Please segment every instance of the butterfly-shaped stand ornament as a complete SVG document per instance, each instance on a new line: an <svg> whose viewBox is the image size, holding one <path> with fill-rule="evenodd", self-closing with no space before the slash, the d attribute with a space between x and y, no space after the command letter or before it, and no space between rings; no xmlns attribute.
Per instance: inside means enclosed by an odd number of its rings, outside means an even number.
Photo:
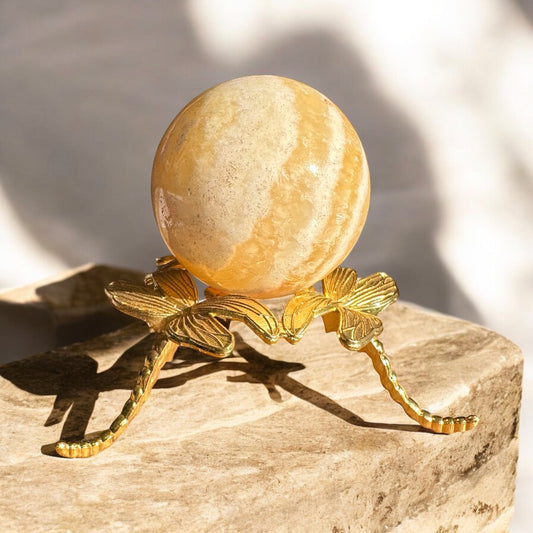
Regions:
<svg viewBox="0 0 533 533"><path fill-rule="evenodd" d="M273 344L283 337L292 344L299 342L314 318L322 317L326 332L335 331L342 345L349 350L365 352L369 355L384 387L395 401L401 405L407 415L424 427L438 433L463 432L477 426L477 416L459 417L440 417L420 408L400 384L382 345L377 338L383 329L383 323L376 315L398 299L398 290L394 280L385 273L378 273L359 279L354 269L338 267L322 281L323 293L319 293L312 287L299 292L288 301L280 321L262 302L240 295L224 295L210 288L206 290L207 298L199 302L196 286L191 275L171 256L157 259L158 269L145 277L144 284L117 281L110 284L106 292L116 308L127 314L144 321L153 330L163 335L167 341L161 349L147 356L131 394L121 412L108 429L89 439L57 442L56 450L59 455L72 458L93 456L112 445L124 431L146 401L164 365L172 360L179 346L192 348L215 358L230 356L236 343L228 325L233 320L243 322L266 343Z"/></svg>
<svg viewBox="0 0 533 533"><path fill-rule="evenodd" d="M265 342L271 344L283 338L292 343L300 341L313 318L322 317L327 331L336 331L341 344L348 350L367 352L389 395L419 424L437 433L463 432L477 425L477 416L440 418L420 408L401 387L378 338L384 327L377 315L399 297L393 278L381 272L359 280L354 270L338 267L353 248L364 226L370 200L370 178L365 153L357 133L344 114L326 96L300 82L276 76L249 76L221 83L193 99L172 121L157 148L152 173L152 203L159 230L172 255L158 260L158 269L140 285L122 282L112 283L106 290L113 304L120 310L147 323L150 328L166 338L164 347L147 356L131 396L110 428L91 439L57 443L56 452L65 457L89 457L110 446L124 430L146 400L165 362L171 361L179 346L191 347L215 358L231 355L235 341L229 327L231 321L241 321ZM292 295L280 320L258 300ZM200 302L192 274L209 287L204 300ZM311 288L322 279L323 293Z"/></svg>
<svg viewBox="0 0 533 533"><path fill-rule="evenodd" d="M235 345L234 338L228 327L216 318L242 321L248 326L265 342L271 344L277 341L280 335L280 325L274 314L260 302L240 295L226 295L199 301L196 286L190 274L172 257L165 257L155 260L159 268L154 273L146 275L143 284L118 281L110 284L107 288L106 293L116 308L129 315L142 320L154 331L166 336L166 342L160 351L151 352L146 358L135 385L121 412L108 429L89 439L69 442L61 441L56 444L56 452L63 457L90 457L109 447L121 435L147 399L164 365L172 360L179 346L189 347L216 358L224 358L231 354Z"/></svg>

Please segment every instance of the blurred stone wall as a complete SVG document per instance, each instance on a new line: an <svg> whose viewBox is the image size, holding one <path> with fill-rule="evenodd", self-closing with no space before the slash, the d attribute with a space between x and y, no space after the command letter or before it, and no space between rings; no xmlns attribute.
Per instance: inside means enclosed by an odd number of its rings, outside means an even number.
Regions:
<svg viewBox="0 0 533 533"><path fill-rule="evenodd" d="M506 1L452 1L438 5L410 0L402 2L259 0L129 2L34 0L30 2L4 0L0 6L0 240L4 256L0 266L0 286L5 288L35 280L88 261L152 270L153 258L166 252L150 212L149 185L152 158L160 138L175 113L198 93L219 82L245 74L274 73L306 82L330 97L352 121L365 146L371 170L373 193L367 227L346 263L365 274L381 269L396 277L403 299L482 323L510 337L523 348L526 358L525 404L532 405L531 336L529 331L533 318L533 156L532 147L533 42L529 4ZM533 498L533 459L525 457L522 462L524 497ZM532 427L523 416L523 435L533 434Z"/></svg>

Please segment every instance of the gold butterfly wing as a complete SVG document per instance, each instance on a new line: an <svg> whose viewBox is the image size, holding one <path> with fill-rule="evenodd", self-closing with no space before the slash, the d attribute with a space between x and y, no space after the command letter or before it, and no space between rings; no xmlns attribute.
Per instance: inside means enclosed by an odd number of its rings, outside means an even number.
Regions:
<svg viewBox="0 0 533 533"><path fill-rule="evenodd" d="M343 307L339 309L340 317L340 322L337 334L340 341L347 349L356 351L359 350L373 339L381 334L383 327L381 320L374 315L357 311Z"/></svg>
<svg viewBox="0 0 533 533"><path fill-rule="evenodd" d="M291 343L294 344L300 341L308 327L314 318L326 314L335 310L336 306L332 300L317 292L312 287L299 292L294 297L290 299L285 308L282 319L282 323L287 340Z"/></svg>
<svg viewBox="0 0 533 533"><path fill-rule="evenodd" d="M201 315L194 312L190 309L188 309L169 322L165 330L166 335L172 340L184 346L190 347L212 356L222 358L231 354L234 348L234 337L216 318L210 315Z"/></svg>
<svg viewBox="0 0 533 533"><path fill-rule="evenodd" d="M193 306L198 300L198 295L196 286L190 274L185 270L179 267L166 267L151 274L154 285L162 290L166 298L172 301L175 305L181 309Z"/></svg>
<svg viewBox="0 0 533 533"><path fill-rule="evenodd" d="M356 271L350 268L338 267L325 277L322 281L323 292L325 296L330 298L335 301L340 302L344 304L346 299L354 292L357 286L357 275Z"/></svg>
<svg viewBox="0 0 533 533"><path fill-rule="evenodd" d="M253 299L244 296L236 295L222 295L213 298L209 298L195 305L192 310L195 314L208 315L214 315L221 318L226 318L243 322L264 341L270 344L274 343L279 339L280 333L280 326L277 318L265 305Z"/></svg>
<svg viewBox="0 0 533 533"><path fill-rule="evenodd" d="M117 281L109 284L106 289L106 293L115 307L124 313L139 319L145 322L152 328L157 331L161 331L165 324L168 318L180 312L180 308L172 300L166 299L160 290L156 287L138 284L122 281Z"/></svg>
<svg viewBox="0 0 533 533"><path fill-rule="evenodd" d="M344 304L347 307L358 310L364 313L369 313L375 316L397 300L399 296L398 288L393 278L383 272L379 272L357 280L356 287L349 295Z"/></svg>

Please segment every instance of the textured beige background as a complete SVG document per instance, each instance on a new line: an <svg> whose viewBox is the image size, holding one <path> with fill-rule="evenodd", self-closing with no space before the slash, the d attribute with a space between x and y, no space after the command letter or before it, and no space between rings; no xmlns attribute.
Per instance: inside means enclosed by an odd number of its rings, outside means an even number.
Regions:
<svg viewBox="0 0 533 533"><path fill-rule="evenodd" d="M531 2L521 1L451 1L437 6L417 1L367 3L360 0L308 1L286 0L217 1L213 0L127 2L40 0L29 2L5 0L0 5L0 237L0 285L13 286L90 260L152 269L152 258L164 251L153 221L149 199L149 179L152 156L164 129L182 105L206 87L235 76L269 72L300 79L328 95L351 118L363 141L371 168L373 194L367 226L350 260L363 274L382 269L397 278L403 298L484 324L519 343L526 355L524 402L526 415L533 409L530 359L532 352L532 168L532 55ZM530 416L523 416L516 532L529 530L533 483L533 429ZM12 310L0 316L2 335L15 329ZM11 353L5 349L0 357L10 359ZM39 329L46 336L45 318Z"/></svg>

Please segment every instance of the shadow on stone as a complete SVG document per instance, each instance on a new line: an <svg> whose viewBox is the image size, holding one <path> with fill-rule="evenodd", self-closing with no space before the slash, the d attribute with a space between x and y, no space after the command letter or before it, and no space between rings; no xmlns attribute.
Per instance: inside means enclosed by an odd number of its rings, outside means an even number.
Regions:
<svg viewBox="0 0 533 533"><path fill-rule="evenodd" d="M55 450L55 443L49 443L51 444L46 444L42 446L41 447L41 453L46 456L55 457L59 458L60 457Z"/></svg>
<svg viewBox="0 0 533 533"><path fill-rule="evenodd" d="M149 334L123 353L111 367L99 373L97 361L85 353L82 344L17 361L0 367L0 375L21 389L35 395L55 396L54 404L44 426L52 426L64 421L60 436L60 440L75 440L83 438L101 392L119 389L132 390L145 356L161 341L156 334ZM236 334L237 345L236 354L245 361L229 360L215 360L191 349L181 348L172 363L166 365L166 369L185 369L181 374L166 378L162 378L156 383L155 388L175 388L200 377L224 371L243 372L238 376L227 376L227 380L236 384L244 382L262 384L273 401L283 402L279 388L335 416L348 423L359 427L406 431L426 431L418 425L374 423L365 420L325 395L308 387L288 375L306 367L300 363L273 360L248 345ZM44 444L41 449L43 454L56 456L52 444ZM129 335L138 334L142 326L136 324L124 329ZM123 405L116 405L118 414ZM190 370L186 368L205 363Z"/></svg>
<svg viewBox="0 0 533 533"><path fill-rule="evenodd" d="M298 363L284 363L272 360L245 344L239 351L239 355L248 361L251 369L246 371L247 379L245 375L235 378L227 378L231 381L263 382L272 398L271 390L275 391L278 397L282 398L275 386L280 387L289 393L333 415L350 424L367 428L407 431L424 432L433 433L415 424L397 424L375 423L367 421L339 404L327 396L311 388L288 376L289 372L301 369L305 366ZM279 370L278 365L292 365L298 367L287 371ZM259 373L254 372L255 367L259 367ZM269 366L273 369L268 372Z"/></svg>
<svg viewBox="0 0 533 533"><path fill-rule="evenodd" d="M0 365L34 354L81 342L124 327L133 322L132 318L116 310L111 304L105 293L105 287L111 282L119 279L141 283L145 275L125 268L118 268L100 265L87 265L65 273L60 280L43 284L32 291L22 288L7 291L0 296L0 329L2 336L2 350L0 354Z"/></svg>
<svg viewBox="0 0 533 533"><path fill-rule="evenodd" d="M21 389L36 395L55 396L54 404L44 426L58 425L66 417L61 433L61 439L77 439L83 437L100 392L118 389L132 389L145 356L153 341L153 335L149 335L122 354L112 367L99 373L97 361L85 353L83 344L78 344L65 348L30 357L23 360L13 362L0 367L0 375ZM124 328L130 333L139 332L140 328L147 329L138 323Z"/></svg>

